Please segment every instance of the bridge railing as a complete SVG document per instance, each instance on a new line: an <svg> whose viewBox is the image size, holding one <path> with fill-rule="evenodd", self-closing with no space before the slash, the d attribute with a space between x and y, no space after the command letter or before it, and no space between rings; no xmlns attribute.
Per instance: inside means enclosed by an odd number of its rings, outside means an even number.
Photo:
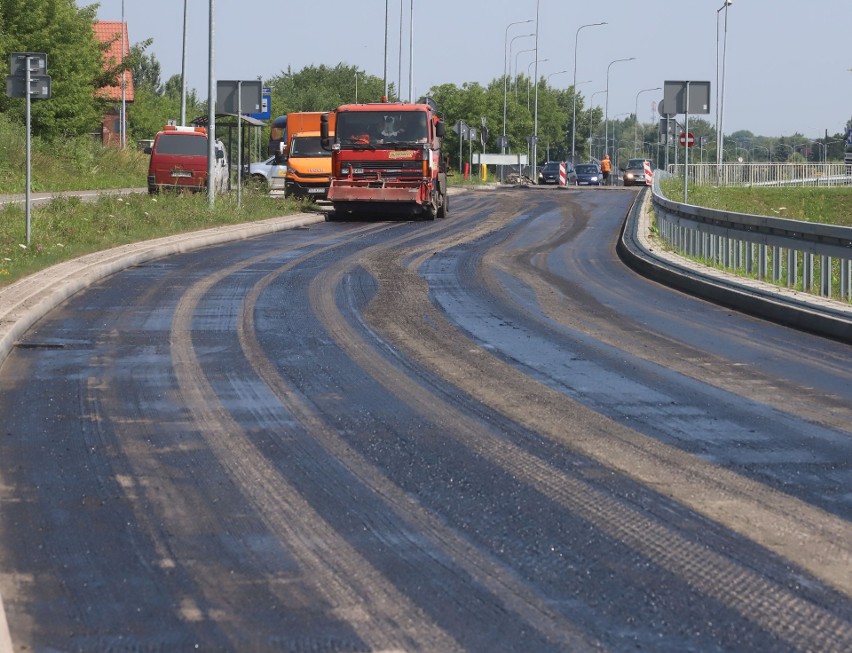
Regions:
<svg viewBox="0 0 852 653"><path fill-rule="evenodd" d="M852 301L852 228L717 210L678 203L664 197L659 188L660 175L655 175L652 200L658 234L676 253L695 259L704 264L793 289L848 303Z"/></svg>
<svg viewBox="0 0 852 653"><path fill-rule="evenodd" d="M689 182L701 185L748 186L794 185L799 186L821 186L852 185L852 166L844 163L747 163L725 163L718 166L714 163L689 164ZM669 165L669 172L676 177L683 178L683 164Z"/></svg>

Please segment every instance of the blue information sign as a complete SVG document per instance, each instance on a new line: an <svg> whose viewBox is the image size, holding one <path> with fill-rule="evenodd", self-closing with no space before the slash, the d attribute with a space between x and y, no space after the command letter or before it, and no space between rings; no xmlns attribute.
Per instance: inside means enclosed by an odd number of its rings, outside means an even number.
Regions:
<svg viewBox="0 0 852 653"><path fill-rule="evenodd" d="M251 117L260 120L271 120L271 89L268 87L262 87L261 104L261 112L246 114Z"/></svg>

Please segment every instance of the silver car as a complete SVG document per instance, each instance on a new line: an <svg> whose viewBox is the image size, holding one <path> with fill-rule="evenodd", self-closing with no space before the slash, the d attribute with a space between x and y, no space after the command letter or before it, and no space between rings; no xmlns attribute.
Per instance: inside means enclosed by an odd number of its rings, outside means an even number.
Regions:
<svg viewBox="0 0 852 653"><path fill-rule="evenodd" d="M243 165L244 177L248 182L255 182L262 187L268 190L284 190L287 167L285 164L275 164L275 157L270 157L262 161Z"/></svg>
<svg viewBox="0 0 852 653"><path fill-rule="evenodd" d="M645 185L650 179L646 181L645 174L645 162L647 161L650 165L651 172L654 168L653 163L650 159L635 159L629 159L626 166L623 170L623 186L640 185Z"/></svg>

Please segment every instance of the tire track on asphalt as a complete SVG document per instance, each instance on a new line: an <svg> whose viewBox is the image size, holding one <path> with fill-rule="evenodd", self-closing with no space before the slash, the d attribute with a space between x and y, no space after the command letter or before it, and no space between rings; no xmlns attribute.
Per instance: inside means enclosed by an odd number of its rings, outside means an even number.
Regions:
<svg viewBox="0 0 852 653"><path fill-rule="evenodd" d="M171 346L174 368L181 394L212 451L270 530L297 560L300 567L310 574L315 589L332 607L333 613L350 625L366 645L377 651L406 650L406 642L422 650L462 651L457 642L433 623L339 535L281 475L252 442L217 398L214 390L205 376L192 344L192 317L203 296L220 281L243 268L270 259L267 253L227 268L193 285L184 295L176 309L171 329Z"/></svg>
<svg viewBox="0 0 852 653"><path fill-rule="evenodd" d="M477 238L485 232L484 223L461 238L456 236L394 253L390 257L378 246L341 262L320 274L312 285L311 295L320 303L315 310L340 346L376 380L431 420L439 417L453 423L455 436L466 446L646 557L683 578L687 584L741 613L744 617L801 650L845 650L852 645L852 625L745 566L688 539L624 505L586 483L570 477L513 444L495 440L466 415L436 395L426 394L421 386L377 354L343 319L333 302L327 301L347 271L361 264L378 280L378 293L366 311L367 323L402 351L466 393L514 421L647 486L776 553L848 596L852 593L852 558L848 547L852 537L849 524L819 510L632 431L572 401L505 364L460 333L429 301L427 283L415 273L422 261L435 252ZM570 437L566 437L565 424L571 424ZM731 518L742 511L748 518Z"/></svg>
<svg viewBox="0 0 852 653"><path fill-rule="evenodd" d="M357 452L328 424L283 377L264 354L255 332L252 308L268 286L302 261L297 259L273 271L255 285L247 295L238 332L247 358L276 397L336 460L342 464L392 510L397 517L418 533L418 541L415 545L442 566L444 557L450 560L491 593L506 609L518 615L550 641L573 650L603 650L602 644L583 632L549 605L550 601L518 577L516 573L472 544L469 540L447 527L441 517L434 514L413 499L378 468ZM331 331L337 331L344 318L336 314L334 288L319 283L311 285L311 303L321 323ZM422 232L397 237L377 248L395 247L408 240L422 237ZM428 538L441 553L437 558L420 542L419 538ZM358 259L366 253L361 252L353 258ZM510 219L518 215L512 212Z"/></svg>
<svg viewBox="0 0 852 653"><path fill-rule="evenodd" d="M783 412L793 412L813 422L849 432L852 421L852 410L843 399L819 393L820 403L831 403L831 411L814 409L811 393L772 378L756 369L741 366L662 335L648 332L632 322L626 322L603 305L597 304L597 311L583 310L583 305L596 304L596 299L589 287L601 284L605 274L597 274L596 270L609 263L603 259L581 267L582 280L579 276L566 279L549 269L548 260L552 253L572 240L576 233L574 228L562 228L540 243L528 246L520 246L513 243L516 237L511 237L485 254L480 267L482 277L490 292L510 304L515 303L503 287L494 271L498 270L522 281L533 292L544 315L564 326L593 335L596 340L637 357L664 366L685 376L729 392L736 386L735 393ZM828 373L836 374L838 362L811 359L812 364L824 367ZM663 357L654 354L662 348L676 349L680 355ZM789 355L767 347L767 356ZM577 211L572 208L571 219L576 220L578 214L584 217L585 211ZM789 356L802 356L805 352L795 351ZM612 240L612 250L615 250L617 231Z"/></svg>

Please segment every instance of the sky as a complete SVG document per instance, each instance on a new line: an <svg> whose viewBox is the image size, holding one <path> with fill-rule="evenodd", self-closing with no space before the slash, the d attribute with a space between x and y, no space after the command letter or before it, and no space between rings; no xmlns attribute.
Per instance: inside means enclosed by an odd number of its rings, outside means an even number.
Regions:
<svg viewBox="0 0 852 653"><path fill-rule="evenodd" d="M575 58L577 90L613 120L638 112L640 122L656 121L665 81L710 81L711 112L701 117L714 124L720 103L724 134L744 129L765 137L799 134L814 138L841 133L852 116L852 0L733 0L725 10L725 0L611 0L607 2L573 2L569 0L328 0L322 4L267 0L263 3L228 0L187 0L187 85L206 100L209 75L209 11L213 4L213 77L220 80L267 80L291 69L343 63L380 78L401 87L403 98L423 96L432 85L478 83L484 85L501 76L508 61L509 72L536 73L555 88L568 88L574 80ZM147 51L160 61L162 82L181 71L184 3L179 0L100 0L99 20L127 20L130 43L154 39Z"/></svg>

